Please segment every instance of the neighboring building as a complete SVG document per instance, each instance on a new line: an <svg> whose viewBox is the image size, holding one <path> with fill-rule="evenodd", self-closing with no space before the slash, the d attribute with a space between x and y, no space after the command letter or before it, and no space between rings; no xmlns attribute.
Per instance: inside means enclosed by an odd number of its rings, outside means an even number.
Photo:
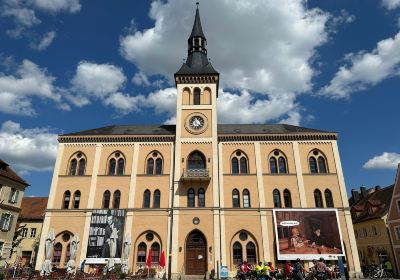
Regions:
<svg viewBox="0 0 400 280"><path fill-rule="evenodd" d="M77 256L77 264L87 259L86 264L97 262L104 263L110 254L112 247L103 241L116 242L109 236L124 235L132 241L132 247L128 262L130 270L135 270L146 262L148 251L152 249L152 262L157 264L160 254L164 251L173 276L185 275L201 275L214 269L218 271L220 265L225 265L232 274L240 261L277 260L273 215L273 208L296 208L305 209L326 208L337 209L339 222L350 275L355 276L360 273L360 266L337 143L337 133L283 124L256 125L248 124L217 124L217 105L219 75L207 58L207 42L201 26L199 13L196 9L195 22L188 43L188 58L175 75L177 98L176 125L115 125L59 136L59 145L44 223L36 268L40 269L44 256L44 242L49 231L54 229L56 237L53 262L62 268L69 257L67 249L72 236L78 233L81 241ZM119 225L117 234L111 230L115 224ZM106 209L121 209L113 212Z"/></svg>
<svg viewBox="0 0 400 280"><path fill-rule="evenodd" d="M376 187L368 189L365 187L361 187L360 191L352 190L352 196L349 200L351 204L351 212L360 260L361 264L366 266L374 264L380 264L388 258L394 264L394 259L393 250L388 230L388 214L394 187L393 185L384 188Z"/></svg>
<svg viewBox="0 0 400 280"><path fill-rule="evenodd" d="M400 165L399 163L395 180L394 189L391 201L389 213L388 218L389 229L391 240L393 245L393 249L395 257L394 262L395 260L395 265L400 275Z"/></svg>
<svg viewBox="0 0 400 280"><path fill-rule="evenodd" d="M0 266L4 266L5 262L9 263L12 252L12 244L17 221L20 210L21 204L24 194L25 188L29 186L27 182L17 175L6 162L0 160Z"/></svg>
<svg viewBox="0 0 400 280"><path fill-rule="evenodd" d="M16 261L17 255L20 259L20 261L23 266L27 265L30 263L35 263L36 259L37 253L45 211L47 205L48 199L47 197L25 197L22 201L21 207L21 211L19 216L17 226L17 231L19 227L21 233L19 238L23 238L18 247L14 248L13 254L11 260L12 264Z"/></svg>

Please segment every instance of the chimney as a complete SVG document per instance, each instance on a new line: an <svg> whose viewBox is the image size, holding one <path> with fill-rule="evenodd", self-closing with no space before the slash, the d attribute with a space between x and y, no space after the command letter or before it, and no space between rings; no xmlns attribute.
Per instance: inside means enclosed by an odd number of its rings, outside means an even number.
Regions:
<svg viewBox="0 0 400 280"><path fill-rule="evenodd" d="M359 201L360 197L360 193L356 190L354 188L351 190L352 198L352 203L357 203Z"/></svg>
<svg viewBox="0 0 400 280"><path fill-rule="evenodd" d="M362 198L366 197L368 193L367 192L366 185L365 187L364 185L360 187L361 197Z"/></svg>
<svg viewBox="0 0 400 280"><path fill-rule="evenodd" d="M382 188L378 185L375 186L375 191L377 191L381 189Z"/></svg>

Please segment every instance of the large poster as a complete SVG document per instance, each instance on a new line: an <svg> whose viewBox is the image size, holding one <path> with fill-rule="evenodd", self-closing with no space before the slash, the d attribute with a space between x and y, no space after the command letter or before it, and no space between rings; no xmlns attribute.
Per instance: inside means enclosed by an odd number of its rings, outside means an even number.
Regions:
<svg viewBox="0 0 400 280"><path fill-rule="evenodd" d="M125 218L126 210L116 209L104 209L100 210L95 210L92 212L87 251L87 263L101 263L106 262L106 259L113 258L119 259L121 256L122 247L124 232Z"/></svg>
<svg viewBox="0 0 400 280"><path fill-rule="evenodd" d="M326 259L337 259L338 256L343 256L344 252L342 238L339 223L337 210L327 209L274 209L274 215L275 229L277 244L277 254L279 260L291 260L299 258L305 260L309 260L318 259L322 257Z"/></svg>

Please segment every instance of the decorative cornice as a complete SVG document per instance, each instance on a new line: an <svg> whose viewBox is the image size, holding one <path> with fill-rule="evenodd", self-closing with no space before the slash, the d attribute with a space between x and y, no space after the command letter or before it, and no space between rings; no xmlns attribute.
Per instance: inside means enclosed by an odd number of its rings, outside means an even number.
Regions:
<svg viewBox="0 0 400 280"><path fill-rule="evenodd" d="M295 135L289 134L280 134L258 135L218 135L218 141L223 142L256 141L296 141L319 140L337 140L337 133L331 133L329 134L293 134Z"/></svg>
<svg viewBox="0 0 400 280"><path fill-rule="evenodd" d="M214 74L210 75L202 75L198 74L194 75L184 75L178 74L175 76L175 80L177 84L196 84L205 83L203 84L216 83L218 80L218 75Z"/></svg>
<svg viewBox="0 0 400 280"><path fill-rule="evenodd" d="M61 143L89 143L112 142L175 142L175 136L158 136L154 135L146 136L122 135L114 136L110 135L94 136L87 136L82 135L78 136L59 136L57 140Z"/></svg>

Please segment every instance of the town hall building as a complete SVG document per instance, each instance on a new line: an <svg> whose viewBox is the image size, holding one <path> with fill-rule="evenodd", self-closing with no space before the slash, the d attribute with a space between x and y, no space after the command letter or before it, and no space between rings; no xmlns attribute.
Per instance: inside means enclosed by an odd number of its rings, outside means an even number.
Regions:
<svg viewBox="0 0 400 280"><path fill-rule="evenodd" d="M309 243L296 230L277 232L274 211L281 209L290 211L307 210L335 211L339 226L338 245L332 245L328 254L334 254L341 245L351 277L360 275L360 266L337 141L337 133L283 124L217 124L217 101L220 76L207 57L207 40L201 25L199 11L197 7L193 28L189 38L187 59L174 75L177 90L176 125L116 125L60 135L57 157L43 227L36 268L40 269L45 257L45 241L50 230L55 232L54 249L52 263L64 268L69 259L69 245L74 235L79 234L80 240L76 261L79 266L86 259L86 265L105 263L108 258L120 258L123 240L130 240L131 246L128 263L130 271L135 271L141 266L145 266L150 252L153 267L159 263L161 255L165 255L166 269L174 278L183 275L202 275L225 266L232 275L243 260L253 263L260 261L271 261L275 264L282 260L277 253L278 248L292 252L314 252L322 254L329 245ZM322 221L317 227L313 217L313 231L328 227ZM300 241L305 244L299 247Z"/></svg>

